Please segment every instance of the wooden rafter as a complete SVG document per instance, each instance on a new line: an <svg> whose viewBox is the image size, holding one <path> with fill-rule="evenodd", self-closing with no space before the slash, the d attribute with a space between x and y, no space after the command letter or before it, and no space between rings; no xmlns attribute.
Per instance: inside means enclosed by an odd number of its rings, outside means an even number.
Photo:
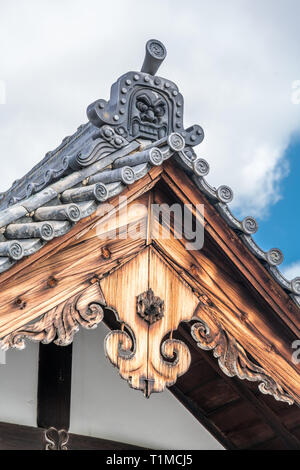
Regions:
<svg viewBox="0 0 300 470"><path fill-rule="evenodd" d="M246 350L252 359L260 364L264 373L296 400L300 398L298 366L292 364L289 339L294 337L297 322L289 306L291 301L288 296L284 304L285 294L275 282L279 296L271 296L268 287L274 288L274 281L251 253L245 247L241 248L235 234L218 215L217 211L211 206L200 192L181 171L174 169L172 165L165 164L164 171L156 169L149 173L145 179L133 184L127 191L131 203L140 202L146 210L119 216L117 228L120 232L128 226L133 232L138 228L144 233L144 237L136 239L114 239L108 237L117 224L106 215L94 215L79 223L67 235L47 244L47 250L42 249L30 259L22 261L23 271L18 270L18 265L0 277L3 287L3 302L0 306L0 331L4 346L16 346L25 331L36 328L37 321L41 327L46 319L52 318L53 332L62 331L58 326L58 311L63 315L65 305L76 304L75 299L84 292L96 288L99 282L105 292L99 305L104 306L106 296L110 298L108 303L116 307L107 287L109 279L125 270L149 245L158 258L163 259L178 280L186 284L201 302L208 303L210 313L224 331ZM198 251L186 251L183 240L176 240L173 236L166 240L161 236L164 229L157 223L149 234L149 201L162 202L167 200L194 205L204 203L205 207L204 219L199 220L204 227L207 239L205 249ZM39 340L55 339L48 327L39 329ZM69 343L78 326L75 321L73 328L61 335ZM280 426L274 426L287 442L289 437ZM103 227L107 237L97 237ZM134 295L134 299L148 290L142 290ZM265 419L274 422L266 411ZM119 201L116 197L112 202L115 207ZM153 289L154 297L162 297ZM126 315L119 319L126 323ZM12 341L12 337L18 337L18 341ZM221 262L215 262L218 255ZM122 310L119 303L116 310ZM167 198L163 188L167 188ZM249 395L249 402L254 397Z"/></svg>

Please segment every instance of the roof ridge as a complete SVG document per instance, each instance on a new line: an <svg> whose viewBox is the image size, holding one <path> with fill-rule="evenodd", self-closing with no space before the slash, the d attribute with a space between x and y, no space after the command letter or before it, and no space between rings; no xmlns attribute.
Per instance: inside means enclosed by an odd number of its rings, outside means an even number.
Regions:
<svg viewBox="0 0 300 470"><path fill-rule="evenodd" d="M163 44L156 40L149 40L146 46L146 58L140 72L126 72L112 86L109 101L100 99L89 105L87 111L89 122L80 126L74 134L65 138L57 148L49 153L22 178L16 181L11 188L0 196L0 272L6 271L20 259L37 251L50 239L65 233L79 220L95 211L100 203L122 192L126 186L143 177L152 166L161 165L164 160L173 156L177 162L195 183L248 248L262 263L278 283L291 297L300 309L300 276L288 281L278 268L283 260L283 254L279 249L273 248L266 252L259 247L252 237L259 227L254 217L249 216L240 221L233 214L228 205L233 200L233 190L228 186L212 187L205 179L209 172L209 165L205 159L197 157L192 147L201 143L205 134L199 125L183 128L183 98L176 84L154 74L167 54Z"/></svg>

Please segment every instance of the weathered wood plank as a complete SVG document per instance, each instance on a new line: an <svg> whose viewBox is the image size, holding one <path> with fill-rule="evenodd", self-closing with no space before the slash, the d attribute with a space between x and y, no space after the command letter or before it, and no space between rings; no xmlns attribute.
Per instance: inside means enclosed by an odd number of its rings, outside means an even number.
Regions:
<svg viewBox="0 0 300 470"><path fill-rule="evenodd" d="M76 239L62 250L28 267L14 277L6 281L4 290L1 297L0 306L0 338L28 322L62 302L72 295L88 286L91 280L95 276L101 277L123 263L139 251L145 245L146 233L146 218L137 213L135 218L131 215L129 219L128 239L110 237L110 233L106 233L106 238L100 238L96 236L97 226L85 233L83 240ZM103 249L110 253L108 258L101 255ZM142 238L135 237L137 230L141 230Z"/></svg>
<svg viewBox="0 0 300 470"><path fill-rule="evenodd" d="M244 276L254 285L256 290L261 294L277 313L295 333L299 338L300 320L297 307L288 295L265 269L253 254L250 252L239 238L212 206L201 192L184 173L169 162L165 162L163 177L167 183L178 197L183 200L187 198L193 204L205 204L205 211L206 229Z"/></svg>
<svg viewBox="0 0 300 470"><path fill-rule="evenodd" d="M228 450L237 450L238 448L227 436L220 427L216 425L209 419L199 403L197 403L189 397L177 387L175 383L170 389L171 393L180 401L199 422Z"/></svg>
<svg viewBox="0 0 300 470"><path fill-rule="evenodd" d="M45 450L46 443L44 435L46 430L41 428L37 428L29 426L0 422L0 450ZM68 450L142 450L143 448L129 444L105 439L69 433L69 439L67 444Z"/></svg>
<svg viewBox="0 0 300 470"><path fill-rule="evenodd" d="M273 406L277 406L280 410L282 408L292 415L299 418L299 414L297 406L295 405L291 407L285 403L279 402L274 400L273 397L260 394L257 396L246 383L236 378L231 378L225 375L221 370L215 358L210 354L204 351L199 350L195 342L189 342L190 346L194 349L198 350L198 354L209 364L228 386L232 388L236 394L238 394L244 403L248 403L261 419L273 429L275 435L280 436L282 440L289 449L296 449L300 448L300 442L290 430L284 425L284 420L280 419L272 409L265 404L265 401L271 401ZM185 324L180 329L180 334L184 337L186 341L190 340L190 335ZM212 416L216 411L219 415L224 407L223 405L218 409L212 410ZM235 405L230 402L225 405L226 408L232 409Z"/></svg>
<svg viewBox="0 0 300 470"><path fill-rule="evenodd" d="M100 283L108 306L113 307L118 313L119 318L130 330L134 337L133 341L126 333L121 331L111 333L106 339L106 353L113 364L117 366L122 377L129 381L130 385L134 388L143 390L147 397L153 390L157 392L174 383L178 375L182 375L188 368L190 363L190 354L184 343L172 339L172 332L176 330L180 322L190 320L198 304L198 300L191 290L166 264L154 250L148 247L140 254L110 276L104 278ZM163 316L151 324L137 314L137 300L141 294L145 294L150 288L156 298L163 302ZM163 338L170 333L170 338L161 345ZM121 287L125 285L130 285L129 290ZM120 354L120 344L122 344L122 354ZM176 361L171 360L176 353ZM149 304L147 308L152 308Z"/></svg>
<svg viewBox="0 0 300 470"><path fill-rule="evenodd" d="M242 285L226 275L200 251L186 251L182 240L177 240L173 237L164 235L167 230L154 224L153 235L153 242L159 249L162 254L179 274L184 279L201 295L207 294L217 307L214 311L216 316L226 330L230 332L258 361L269 373L299 401L300 393L299 366L292 363L290 345L285 343L278 329L268 319L261 315L260 308Z"/></svg>
<svg viewBox="0 0 300 470"><path fill-rule="evenodd" d="M24 258L10 269L0 274L0 288L2 289L1 284L11 277L15 277L16 273L23 272L26 266L28 266L34 263L41 258L45 259L50 256L61 250L66 246L70 244L70 240L74 238L78 234L85 231L99 219L102 205L100 205L97 211L83 219L74 226L71 231L60 237L54 239L48 243L40 250L27 258ZM144 177L133 184L125 188L120 197L126 197L128 204L150 190L157 182L160 179L163 168L161 167L156 167L151 169ZM107 202L113 207L119 207L119 196L115 196Z"/></svg>

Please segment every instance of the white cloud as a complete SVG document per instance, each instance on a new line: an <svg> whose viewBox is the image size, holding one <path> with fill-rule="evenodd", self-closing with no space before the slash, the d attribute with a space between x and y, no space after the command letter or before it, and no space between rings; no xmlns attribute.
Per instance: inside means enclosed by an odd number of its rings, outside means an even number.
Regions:
<svg viewBox="0 0 300 470"><path fill-rule="evenodd" d="M299 261L291 264L282 270L283 275L289 280L291 280L297 277L300 277L300 261Z"/></svg>
<svg viewBox="0 0 300 470"><path fill-rule="evenodd" d="M0 80L0 104L5 104L6 98L6 89L5 82L2 80Z"/></svg>
<svg viewBox="0 0 300 470"><path fill-rule="evenodd" d="M52 1L29 0L22 2L13 0L1 3L0 44L2 66L0 79L6 82L6 105L0 107L0 140L3 165L0 177L0 189L5 190L16 178L20 177L43 157L44 153L56 147L65 135L73 133L78 125L86 121L85 110L88 104L98 98L108 98L110 85L125 71L140 69L143 58L145 41L151 37L161 39L167 45L168 57L158 73L176 81L185 98L185 126L198 123L204 127L206 138L196 152L210 161L211 171L208 180L216 185L230 184L235 192L234 208L244 214L263 215L280 196L280 182L289 170L284 153L293 134L300 131L300 105L291 104L292 84L300 78L299 53L300 31L298 25L300 6L298 0L277 0L275 6L273 0L226 0L190 0L186 2L175 0L135 0L104 2L93 0Z"/></svg>

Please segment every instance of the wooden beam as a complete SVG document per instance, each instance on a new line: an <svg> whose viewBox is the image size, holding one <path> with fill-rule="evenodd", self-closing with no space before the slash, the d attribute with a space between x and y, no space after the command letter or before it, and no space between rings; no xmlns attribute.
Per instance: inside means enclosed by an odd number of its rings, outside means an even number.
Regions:
<svg viewBox="0 0 300 470"><path fill-rule="evenodd" d="M189 397L183 392L175 385L169 388L171 392L187 409L207 430L210 434L214 437L228 450L237 450L237 448L230 440L226 438L225 434L209 419L207 415L195 401Z"/></svg>
<svg viewBox="0 0 300 470"><path fill-rule="evenodd" d="M114 238L100 239L96 236L97 228L86 233L79 241L74 239L72 244L61 251L46 259L41 260L34 265L26 268L13 279L7 280L5 288L2 292L0 304L0 338L4 337L11 332L15 331L56 306L89 286L92 278L106 276L113 268L118 267L134 254L138 253L145 244L145 238L131 239ZM134 230L136 224L132 224L130 229ZM146 234L146 217L144 227Z"/></svg>
<svg viewBox="0 0 300 470"><path fill-rule="evenodd" d="M1 289L5 289L1 286L7 279L15 277L17 273L24 271L25 267L29 266L33 263L42 258L44 260L69 245L71 239L81 233L90 229L99 218L98 210L89 216L81 220L66 234L50 241L45 246L35 253L28 257L25 257L8 270L0 274L0 283ZM131 185L125 188L121 195L122 197L126 197L128 204L150 190L157 182L160 179L163 168L161 167L154 167L142 178ZM117 208L119 204L119 194L108 201L109 205ZM99 207L101 211L101 205Z"/></svg>
<svg viewBox="0 0 300 470"><path fill-rule="evenodd" d="M21 425L0 422L0 450L45 450L46 443L45 438L45 429ZM74 434L70 433L67 445L68 450L142 450L143 448L125 443L109 440Z"/></svg>
<svg viewBox="0 0 300 470"><path fill-rule="evenodd" d="M164 165L164 172L162 176L168 185L183 202L187 199L194 205L201 204L205 204L205 213L206 229L224 252L240 271L253 285L262 296L272 307L276 312L298 337L300 327L299 310L287 293L281 288L275 280L262 265L259 261L249 250L234 231L208 201L204 195L184 172L172 164L172 162L166 162Z"/></svg>
<svg viewBox="0 0 300 470"><path fill-rule="evenodd" d="M47 428L54 427L59 430L63 429L68 430L70 423L71 382L72 368L72 343L68 346L57 346L55 343L45 344L40 343L39 348L38 394L37 417L37 426L43 428Z"/></svg>
<svg viewBox="0 0 300 470"><path fill-rule="evenodd" d="M168 175L163 174L162 177L176 193L178 198L184 190L184 197L188 195L192 204L205 204L205 216L207 223L205 229L211 224L215 223L215 229L219 238L229 239L229 231L231 238L226 245L226 249L223 253L225 265L223 269L215 264L203 250L186 251L182 240L162 239L153 237L153 242L161 253L185 280L200 293L205 293L217 307L216 312L216 317L224 329L228 332L258 361L268 374L286 390L296 401L300 402L299 371L299 365L293 364L291 360L291 344L295 336L289 328L290 322L283 323L283 317L277 315L267 297L259 297L260 293L256 290L257 296L249 292L249 285L238 281L226 273L226 264L228 260L230 268L238 272L240 277L244 278L244 273L247 269L247 259L250 267L257 263L258 275L261 270L265 271L265 278L261 280L261 285L267 290L267 280L270 276L267 271L249 251L216 211L189 179L189 187L187 187L186 175L172 167L166 166ZM252 279L253 291L257 281L253 276L254 265L247 282ZM224 241L214 240L223 251ZM178 179L171 181L168 172ZM207 218L210 213L214 216L216 220ZM237 247L241 243L242 247L239 253ZM230 260L229 250L234 251ZM288 334L292 341L286 340ZM289 302L293 302L288 296ZM272 282L276 284L273 278Z"/></svg>
<svg viewBox="0 0 300 470"><path fill-rule="evenodd" d="M276 435L282 439L289 450L300 450L300 442L282 423L278 416L262 401L258 398L256 396L244 382L234 377L228 377L222 372L215 358L209 352L203 351L198 347L194 341L191 341L191 337L187 325L183 324L180 329L180 333L189 344L189 346L193 347L227 383L238 393L240 397L246 400L255 410L260 417L269 425Z"/></svg>
<svg viewBox="0 0 300 470"><path fill-rule="evenodd" d="M94 277L106 275L113 269L119 266L134 254L138 253L145 244L147 215L133 214L128 204L128 209L131 213L120 220L121 225L120 229L127 229L128 223L128 238L115 236L115 231L112 226L108 234L105 230L106 237L99 237L98 230L104 229L101 218L101 226L98 219L94 221L93 227L88 227L69 241L69 244L60 251L38 261L6 281L1 293L0 306L0 337L2 338L11 332L15 331L56 306L86 288ZM144 231L144 238L134 238L135 232L140 226ZM144 201L140 197L138 201Z"/></svg>
<svg viewBox="0 0 300 470"><path fill-rule="evenodd" d="M119 442L103 439L92 437L73 434L69 434L69 438L68 445L69 450L143 450L144 448L132 445L125 443Z"/></svg>

